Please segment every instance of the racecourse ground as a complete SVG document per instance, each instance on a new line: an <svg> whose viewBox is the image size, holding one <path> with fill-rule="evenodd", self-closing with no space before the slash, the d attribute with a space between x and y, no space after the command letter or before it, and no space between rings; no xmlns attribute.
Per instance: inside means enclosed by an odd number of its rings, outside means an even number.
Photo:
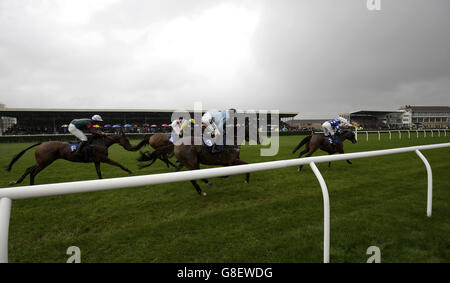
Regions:
<svg viewBox="0 0 450 283"><path fill-rule="evenodd" d="M68 258L66 251L70 245L81 248L81 262L323 262L323 202L319 184L310 168L306 165L301 174L294 167L253 173L247 186L242 175L212 179L212 188L199 181L199 185L208 193L208 197L200 197L189 182L184 182L118 190L13 201L9 237L9 262L65 262ZM409 153L354 160L351 166L344 161L334 162L330 168L324 163L318 165L328 185L331 210L331 239L330 262L365 262L371 256L365 254L368 246L377 246L381 249L381 262L450 262L450 148L423 151L433 170L433 214L431 218L426 217L426 196L427 180L425 166L415 153ZM371 134L368 142L362 134L358 145L345 141L345 152L353 152L449 142L450 136L418 138L413 133L410 140L404 133L401 141L394 132L390 141L385 133L379 142L376 134ZM94 164L77 164L59 160L43 171L35 178L38 184L97 179ZM280 137L279 155L272 157L260 157L258 146L243 146L240 157L250 163L294 158L292 150L303 136ZM137 169L137 152L128 152L117 145L110 147L110 157L134 171L135 175L173 172L160 162L142 170ZM6 187L9 181L17 179L27 167L34 163L33 149L26 153L14 166L11 172L2 171L0 175L0 187ZM0 144L0 164L7 165L13 156L32 143ZM126 172L109 165L101 165L104 178L128 176ZM28 177L22 185L28 185Z"/></svg>

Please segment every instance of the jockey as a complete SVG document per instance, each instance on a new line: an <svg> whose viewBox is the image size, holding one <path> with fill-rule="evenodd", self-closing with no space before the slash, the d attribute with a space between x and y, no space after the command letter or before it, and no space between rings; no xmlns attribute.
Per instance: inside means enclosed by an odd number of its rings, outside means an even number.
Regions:
<svg viewBox="0 0 450 283"><path fill-rule="evenodd" d="M83 131L89 131L91 134L96 135L94 134L101 135L105 135L105 133L95 129L94 126L94 121L103 122L103 121L100 115L94 115L89 119L90 118L75 119L71 121L68 127L69 132L81 140L81 142L78 147L76 151L76 155L81 155L82 150L85 145L86 144L88 139L87 138Z"/></svg>
<svg viewBox="0 0 450 283"><path fill-rule="evenodd" d="M332 140L332 145L336 145L338 142L335 137L336 133L340 134L340 128L341 126L345 126L349 127L352 126L346 119L342 117L338 117L337 119L330 120L323 123L322 126L323 131L325 136L329 136Z"/></svg>
<svg viewBox="0 0 450 283"><path fill-rule="evenodd" d="M225 126L229 119L230 119L230 115L237 113L235 109L232 108L226 111L207 112L203 115L202 119L202 123L206 124L205 133L209 136L213 137L212 153L220 152L221 148L216 145L218 138L222 136L224 142L226 133L225 130Z"/></svg>
<svg viewBox="0 0 450 283"><path fill-rule="evenodd" d="M185 127L195 123L195 120L193 119L187 120L182 118L181 116L178 120L174 120L171 124L172 129L176 134L177 136L181 138L183 135L183 131Z"/></svg>

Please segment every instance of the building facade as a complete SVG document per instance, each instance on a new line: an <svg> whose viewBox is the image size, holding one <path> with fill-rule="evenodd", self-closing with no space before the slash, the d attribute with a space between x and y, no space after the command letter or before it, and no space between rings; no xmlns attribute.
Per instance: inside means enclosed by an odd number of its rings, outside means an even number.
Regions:
<svg viewBox="0 0 450 283"><path fill-rule="evenodd" d="M450 128L450 106L406 106L401 108L401 109L405 111L404 119L404 123L407 123L413 127L436 128Z"/></svg>

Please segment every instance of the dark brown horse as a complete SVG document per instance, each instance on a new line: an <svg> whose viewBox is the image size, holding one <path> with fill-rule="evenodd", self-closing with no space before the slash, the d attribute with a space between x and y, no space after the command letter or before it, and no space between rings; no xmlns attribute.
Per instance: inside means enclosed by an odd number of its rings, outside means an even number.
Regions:
<svg viewBox="0 0 450 283"><path fill-rule="evenodd" d="M76 153L71 151L69 143L58 141L49 141L35 144L25 149L14 157L6 169L8 171L10 171L14 163L28 150L34 147L38 146L35 151L36 164L27 168L22 176L16 181L10 182L10 185L20 184L29 173L30 176L30 185L34 185L34 179L38 173L58 159L64 159L73 162L94 163L99 179L103 179L100 168L100 163L105 163L116 166L129 173L133 174L129 169L114 161L108 158L108 148L115 143L119 144L128 151L136 151L146 143L142 142L134 147L130 144L128 137L122 132L120 134L110 135L95 135L90 138L89 146L84 147L81 155L77 155Z"/></svg>
<svg viewBox="0 0 450 283"><path fill-rule="evenodd" d="M299 158L303 155L307 153L306 157L310 157L316 150L320 149L326 152L331 155L337 152L341 154L344 153L343 147L343 143L346 139L350 140L353 144L357 142L355 136L354 132L351 130L343 130L341 134L337 135L338 144L334 145L330 144L328 138L323 135L317 134L310 135L305 138L294 148L293 153L294 153L304 145L307 144L304 150L299 153ZM302 164L298 169L299 173L303 166ZM345 160L350 164L352 164L350 160ZM329 162L329 166L332 164Z"/></svg>
<svg viewBox="0 0 450 283"><path fill-rule="evenodd" d="M152 165L156 160L156 159L160 159L166 163L167 167L170 165L176 168L177 172L181 167L176 165L168 159L173 156L173 147L169 139L169 134L165 133L157 133L153 135L148 139L148 144L155 150L159 150L157 156L150 158L148 153L141 153L147 156L145 160L153 159L151 163L144 165L138 165L141 169ZM139 162L144 160L138 159Z"/></svg>
<svg viewBox="0 0 450 283"><path fill-rule="evenodd" d="M231 166L236 165L248 164L248 163L240 159L240 139L235 132L233 145L225 145L222 151L218 153L212 153L202 142L202 137L196 137L192 136L193 140L190 144L170 145L168 147L172 147L175 156L179 162L189 170L196 170L200 169L200 164L211 165ZM206 196L206 192L203 191L194 179L190 182L192 183L199 195ZM245 134L244 141L250 141L248 124L245 129ZM261 144L261 140L258 131L256 131L256 140L257 144ZM245 182L249 184L250 173L246 174ZM206 179L202 179L202 181L209 185L213 184ZM159 150L156 150L152 153L153 157L157 156Z"/></svg>

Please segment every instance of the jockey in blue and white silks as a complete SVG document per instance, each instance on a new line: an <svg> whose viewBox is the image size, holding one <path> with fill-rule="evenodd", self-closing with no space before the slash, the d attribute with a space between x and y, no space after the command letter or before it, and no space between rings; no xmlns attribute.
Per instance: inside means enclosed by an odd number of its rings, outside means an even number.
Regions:
<svg viewBox="0 0 450 283"><path fill-rule="evenodd" d="M221 138L223 142L219 142L219 144L223 144L225 139L224 132L224 127L230 118L230 114L234 114L236 110L232 109L226 111L216 111L206 112L202 117L202 123L204 123L206 127L204 132L204 136L208 137L212 137L213 146L212 153L220 151L215 145Z"/></svg>
<svg viewBox="0 0 450 283"><path fill-rule="evenodd" d="M348 127L352 126L346 119L342 117L338 117L337 119L330 120L323 123L322 126L323 132L324 130L324 135L327 136L331 137L332 140L334 144L337 144L337 140L335 138L335 134L340 132L340 127L343 126L348 126Z"/></svg>

